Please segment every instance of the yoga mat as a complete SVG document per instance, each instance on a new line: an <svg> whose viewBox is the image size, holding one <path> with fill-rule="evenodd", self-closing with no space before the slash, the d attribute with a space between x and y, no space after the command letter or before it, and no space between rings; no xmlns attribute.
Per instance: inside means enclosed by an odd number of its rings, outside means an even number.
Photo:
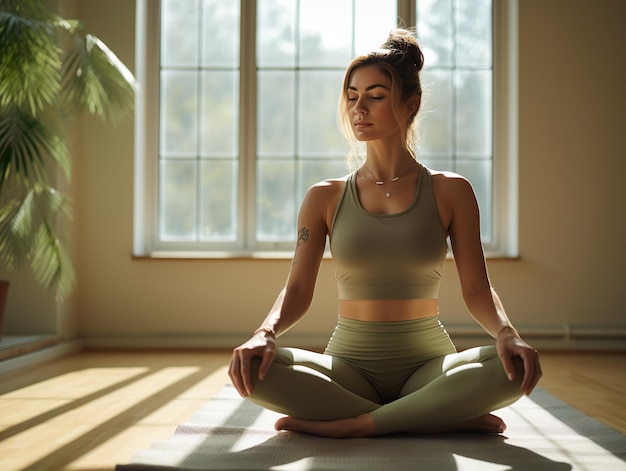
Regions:
<svg viewBox="0 0 626 471"><path fill-rule="evenodd" d="M169 440L153 444L151 448L137 453L129 464L118 465L116 471L215 470L279 470L302 471L324 470L393 471L397 470L474 471L517 470L548 471L582 470L615 471L626 470L626 436L583 414L538 387L530 397L524 397L513 405L495 412L507 422L507 431L501 436L462 433L418 436L400 435L372 438L346 439L331 439L290 432L276 432L272 426L280 414L268 411L240 398L232 386L227 386L186 423L179 425Z"/></svg>

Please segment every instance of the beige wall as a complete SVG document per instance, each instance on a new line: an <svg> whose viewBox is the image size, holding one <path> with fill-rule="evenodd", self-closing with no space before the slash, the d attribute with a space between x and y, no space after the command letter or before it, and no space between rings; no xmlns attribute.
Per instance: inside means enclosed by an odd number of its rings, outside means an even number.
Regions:
<svg viewBox="0 0 626 471"><path fill-rule="evenodd" d="M626 256L625 191L621 180L626 171L626 57L621 50L626 42L626 33L622 23L626 15L626 3L621 0L519 0L519 166L520 260L490 260L489 267L493 284L500 293L511 317L522 330L535 326L573 326L626 327L624 296ZM76 139L76 246L79 281L71 311L80 324L79 331L92 345L139 340L135 336L163 336L160 344L168 344L167 336L189 337L189 345L224 346L241 339L257 326L286 278L289 261L195 260L136 260L132 258L133 210L133 128L131 120L116 129L91 118L83 118ZM127 64L134 64L134 3L130 0L93 0L79 3L88 28L103 39ZM294 333L304 336L328 333L335 318L336 294L330 262L324 262L311 312ZM453 325L470 323L460 296L454 265L450 261L441 294L442 320ZM10 300L13 313L26 298ZM23 328L13 317L10 323L15 329ZM65 335L76 335L75 329L66 328Z"/></svg>

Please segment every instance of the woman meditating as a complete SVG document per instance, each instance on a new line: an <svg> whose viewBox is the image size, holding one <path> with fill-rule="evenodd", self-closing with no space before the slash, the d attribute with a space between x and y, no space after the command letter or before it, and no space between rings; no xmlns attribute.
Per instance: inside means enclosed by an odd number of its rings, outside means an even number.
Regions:
<svg viewBox="0 0 626 471"><path fill-rule="evenodd" d="M366 154L357 169L346 177L322 181L309 189L299 210L297 243L288 279L267 317L250 339L234 350L228 373L239 394L268 409L286 414L275 425L278 430L298 431L329 437L362 437L398 433L430 433L460 431L500 433L506 428L503 421L489 412L508 405L532 391L542 374L536 350L524 342L513 326L489 280L480 237L478 205L471 184L458 174L432 171L418 162L412 148L414 119L419 111L422 93L420 76L424 58L413 33L403 29L393 31L381 49L353 60L345 75L340 103L343 130L353 145L352 159L357 158L355 141L365 142ZM276 348L276 338L295 325L309 308L328 236L339 292L338 323L323 354L295 348ZM495 339L495 344L458 352L439 320L438 297L449 237L465 303L475 320Z"/></svg>

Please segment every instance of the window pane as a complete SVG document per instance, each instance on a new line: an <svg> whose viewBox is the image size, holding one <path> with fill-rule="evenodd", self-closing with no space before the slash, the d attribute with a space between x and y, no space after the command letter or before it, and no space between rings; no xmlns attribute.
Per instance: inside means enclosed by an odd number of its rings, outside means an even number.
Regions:
<svg viewBox="0 0 626 471"><path fill-rule="evenodd" d="M420 138L418 142L418 148L420 155L436 155L440 157L449 158L453 150L452 111L452 76L451 71L438 69L432 70L428 69L422 73L423 95L421 109L418 115L418 127L420 134Z"/></svg>
<svg viewBox="0 0 626 471"><path fill-rule="evenodd" d="M306 192L310 187L318 182L331 178L337 178L347 174L347 169L345 157L338 157L331 160L322 160L318 159L312 160L305 160L298 162L297 181L297 193L296 198L298 206L300 205Z"/></svg>
<svg viewBox="0 0 626 471"><path fill-rule="evenodd" d="M197 97L196 74L192 72L176 71L161 71L160 148L161 155L196 155L197 129Z"/></svg>
<svg viewBox="0 0 626 471"><path fill-rule="evenodd" d="M352 57L352 0L300 0L300 15L299 19L300 29L300 41L299 61L301 66L308 67L321 67L326 66L345 67Z"/></svg>
<svg viewBox="0 0 626 471"><path fill-rule="evenodd" d="M492 240L492 54L492 0L416 0L417 22L418 35L424 48L425 68L422 77L424 88L423 106L421 117L421 140L418 147L420 158L426 165L436 169L457 172L470 180L475 190L481 209L481 228L483 241L488 242Z"/></svg>
<svg viewBox="0 0 626 471"><path fill-rule="evenodd" d="M343 71L309 71L300 73L300 80L298 104L298 152L300 156L329 155L335 155L339 152L345 152L347 147L344 139L337 127L337 105L344 73Z"/></svg>
<svg viewBox="0 0 626 471"><path fill-rule="evenodd" d="M295 120L294 116L295 108L294 104L295 90L295 74L291 71L258 71L257 112L257 151L260 158L266 155L283 156L293 157L295 152Z"/></svg>
<svg viewBox="0 0 626 471"><path fill-rule="evenodd" d="M398 20L397 0L184 0L161 0L161 42L158 233L162 241L217 242L216 247L242 247L241 233L257 236L246 249L256 251L255 242L282 248L294 242L297 210L306 190L317 181L341 176L347 172L344 160L348 146L337 127L337 105L344 71L353 56L379 47ZM491 0L407 0L414 2L418 35L426 60L422 78L424 90L417 151L420 161L433 168L458 172L472 180L481 206L483 241L491 238L492 105ZM239 215L248 188L238 188L243 175L255 175L253 206ZM256 34L256 54L241 50L240 35ZM256 14L257 25L240 32L241 18ZM240 84L239 62L241 51L249 74ZM242 135L256 148L256 155L247 155L248 147L240 148ZM256 110L255 116L239 116L241 111ZM256 102L240 102L249 98ZM402 18L409 25L411 18Z"/></svg>
<svg viewBox="0 0 626 471"><path fill-rule="evenodd" d="M201 236L203 241L236 241L237 237L237 186L238 164L235 160L221 161L212 160L202 162L201 201L202 206L200 214L201 222Z"/></svg>
<svg viewBox="0 0 626 471"><path fill-rule="evenodd" d="M239 27L240 21L239 0L202 0L202 16L203 20L202 29L203 40L202 45L202 66L218 67L223 66L239 66ZM186 0L178 2L182 4L195 3Z"/></svg>
<svg viewBox="0 0 626 471"><path fill-rule="evenodd" d="M291 0L262 0L257 3L257 62L260 67L284 66L291 67L295 66L296 48L295 35L296 13L297 1Z"/></svg>
<svg viewBox="0 0 626 471"><path fill-rule="evenodd" d="M492 35L491 0L455 0L455 18L457 39L456 48L456 62L458 66L481 67L491 67L492 59Z"/></svg>
<svg viewBox="0 0 626 471"><path fill-rule="evenodd" d="M359 0L354 2L355 14L355 30L354 34L355 50L355 55L366 54L373 50L378 49L388 36L390 31L396 27L397 17L397 0ZM343 66L347 66L347 61ZM348 60L352 60L351 56Z"/></svg>
<svg viewBox="0 0 626 471"><path fill-rule="evenodd" d="M450 67L453 62L454 38L453 23L452 0L417 0L416 4L417 14L417 31L424 54L425 62L425 67L443 66Z"/></svg>
<svg viewBox="0 0 626 471"><path fill-rule="evenodd" d="M296 202L294 196L294 161L260 161L257 165L257 189L256 212L257 216L256 237L259 241L270 241L293 240L296 229Z"/></svg>
<svg viewBox="0 0 626 471"><path fill-rule="evenodd" d="M492 227L493 223L492 218L492 163L490 159L488 160L461 160L457 162L457 171L471 182L476 194L481 214L480 222L481 230L481 237L484 243L492 241Z"/></svg>
<svg viewBox="0 0 626 471"><path fill-rule="evenodd" d="M195 66L198 61L198 30L199 4L195 1L161 0L161 65L166 67L179 66Z"/></svg>
<svg viewBox="0 0 626 471"><path fill-rule="evenodd" d="M203 156L220 155L226 155L235 157L238 153L238 127L239 89L238 72L222 71L211 71L202 73L202 103L201 107L203 123L201 136L202 146L202 152Z"/></svg>
<svg viewBox="0 0 626 471"><path fill-rule="evenodd" d="M480 157L492 154L492 110L491 75L490 71L471 71L463 72L459 71L455 76L456 98L456 144L457 152L466 156L476 155Z"/></svg>
<svg viewBox="0 0 626 471"><path fill-rule="evenodd" d="M166 241L190 241L195 240L196 216L196 161L161 161L160 170L160 184L159 239Z"/></svg>

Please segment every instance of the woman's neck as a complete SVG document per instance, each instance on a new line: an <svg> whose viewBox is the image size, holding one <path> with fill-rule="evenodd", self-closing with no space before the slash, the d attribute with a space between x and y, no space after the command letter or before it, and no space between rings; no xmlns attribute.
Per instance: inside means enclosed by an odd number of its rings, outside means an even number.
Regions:
<svg viewBox="0 0 626 471"><path fill-rule="evenodd" d="M368 141L366 144L366 159L365 164L368 170L381 180L389 180L398 176L403 176L414 171L416 162L414 156L410 153L400 144L394 145L379 140L375 141Z"/></svg>

